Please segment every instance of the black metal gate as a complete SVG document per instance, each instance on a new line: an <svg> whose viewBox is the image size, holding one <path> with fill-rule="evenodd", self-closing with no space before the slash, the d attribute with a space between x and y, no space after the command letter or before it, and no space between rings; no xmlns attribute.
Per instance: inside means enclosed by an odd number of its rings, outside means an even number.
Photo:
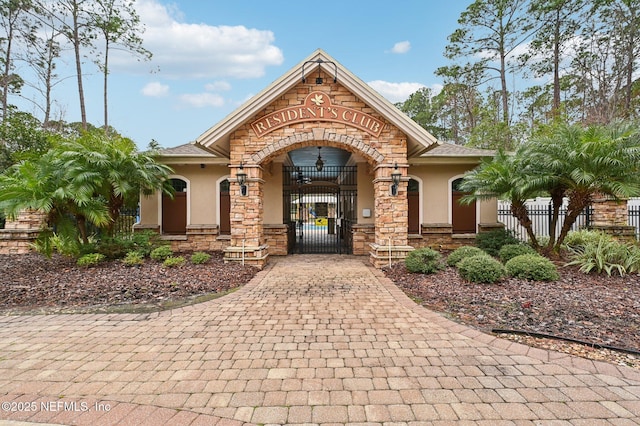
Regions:
<svg viewBox="0 0 640 426"><path fill-rule="evenodd" d="M357 166L325 166L320 172L314 166L304 166L292 167L284 166L283 171L283 201L284 223L288 225L288 253L327 253L350 254L352 245L351 226L357 219Z"/></svg>

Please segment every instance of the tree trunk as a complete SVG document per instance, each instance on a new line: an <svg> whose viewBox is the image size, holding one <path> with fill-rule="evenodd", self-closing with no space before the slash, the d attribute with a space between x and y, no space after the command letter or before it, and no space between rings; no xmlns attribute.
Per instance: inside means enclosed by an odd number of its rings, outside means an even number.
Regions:
<svg viewBox="0 0 640 426"><path fill-rule="evenodd" d="M72 13L73 17L73 38L72 43L74 47L78 88L81 116L81 121L83 130L87 130L87 120L84 95L82 70L80 49L81 47L81 43L79 29L79 16L78 4L74 0Z"/></svg>
<svg viewBox="0 0 640 426"><path fill-rule="evenodd" d="M555 253L559 251L564 240L579 216L584 210L587 207L591 204L591 199L590 194L580 193L570 195L568 208L561 232L556 242L554 249Z"/></svg>
<svg viewBox="0 0 640 426"><path fill-rule="evenodd" d="M539 245L536 236L532 228L532 222L528 214L527 206L521 201L516 201L512 200L510 208L513 216L517 218L521 226L525 228L530 241L534 249L539 250Z"/></svg>
<svg viewBox="0 0 640 426"><path fill-rule="evenodd" d="M556 236L556 230L559 219L559 213L564 199L565 191L560 189L556 189L551 191L552 211L552 216L550 224L549 234L550 238L545 251L549 253L552 251L555 244Z"/></svg>
<svg viewBox="0 0 640 426"><path fill-rule="evenodd" d="M103 85L104 119L104 126L105 132L108 136L109 131L108 122L108 79L109 47L109 43L108 36L105 36L105 54L103 76Z"/></svg>
<svg viewBox="0 0 640 426"><path fill-rule="evenodd" d="M554 30L554 37L553 42L554 46L553 59L553 96L552 117L555 118L559 117L560 113L561 98L560 93L560 39L561 35L560 32L561 22L560 11L559 7L556 11L556 16Z"/></svg>
<svg viewBox="0 0 640 426"><path fill-rule="evenodd" d="M87 244L89 243L87 230L86 225L86 219L84 215L78 214L76 216L77 224L83 244Z"/></svg>

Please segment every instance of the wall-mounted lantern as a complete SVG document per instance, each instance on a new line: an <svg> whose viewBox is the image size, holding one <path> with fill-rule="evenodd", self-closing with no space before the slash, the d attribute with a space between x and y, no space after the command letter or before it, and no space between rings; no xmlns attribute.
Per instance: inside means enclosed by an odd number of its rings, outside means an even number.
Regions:
<svg viewBox="0 0 640 426"><path fill-rule="evenodd" d="M397 196L400 182L402 174L401 173L398 169L398 166L396 162L394 165L394 170L391 174L392 185L391 186L391 195L393 196Z"/></svg>
<svg viewBox="0 0 640 426"><path fill-rule="evenodd" d="M242 196L246 196L248 192L247 183L246 185L247 179L247 175L244 171L243 163L241 161L239 168L239 169L236 175L237 181L240 186L241 194Z"/></svg>

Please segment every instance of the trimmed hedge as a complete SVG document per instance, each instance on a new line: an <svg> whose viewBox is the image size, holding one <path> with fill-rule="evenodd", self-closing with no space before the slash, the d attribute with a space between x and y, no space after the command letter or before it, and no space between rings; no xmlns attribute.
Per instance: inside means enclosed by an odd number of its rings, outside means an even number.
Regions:
<svg viewBox="0 0 640 426"><path fill-rule="evenodd" d="M528 254L534 255L538 253L531 246L523 244L507 244L502 247L499 251L498 258L504 263L517 256Z"/></svg>
<svg viewBox="0 0 640 426"><path fill-rule="evenodd" d="M442 261L442 255L438 252L429 248L420 248L409 253L405 259L405 267L411 272L415 273L432 274L444 268Z"/></svg>
<svg viewBox="0 0 640 426"><path fill-rule="evenodd" d="M462 278L468 281L478 283L495 283L505 276L505 268L500 262L490 256L481 254L476 256L468 257L460 261L457 265L458 270Z"/></svg>
<svg viewBox="0 0 640 426"><path fill-rule="evenodd" d="M524 254L515 257L506 262L505 267L507 274L512 277L536 281L554 281L559 279L559 274L555 265L555 264L545 257L535 254Z"/></svg>
<svg viewBox="0 0 640 426"><path fill-rule="evenodd" d="M481 249L477 247L473 246L463 246L456 249L448 255L446 262L448 266L456 266L461 260L465 258L485 254L483 255L489 255Z"/></svg>
<svg viewBox="0 0 640 426"><path fill-rule="evenodd" d="M517 244L521 242L515 237L511 231L504 229L498 229L486 232L481 232L476 235L476 246L480 248L492 256L497 256L501 247L508 244Z"/></svg>

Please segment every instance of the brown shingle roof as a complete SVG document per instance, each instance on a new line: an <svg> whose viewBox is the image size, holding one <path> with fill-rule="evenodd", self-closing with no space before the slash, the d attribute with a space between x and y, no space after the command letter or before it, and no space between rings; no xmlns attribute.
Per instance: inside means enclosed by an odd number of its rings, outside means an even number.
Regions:
<svg viewBox="0 0 640 426"><path fill-rule="evenodd" d="M491 157L495 155L495 150L488 150L447 143L443 143L421 155L421 157Z"/></svg>
<svg viewBox="0 0 640 426"><path fill-rule="evenodd" d="M175 147L163 149L159 152L160 156L165 156L169 157L174 156L193 156L216 157L216 155L206 148L201 145L193 143L189 143L181 145Z"/></svg>

